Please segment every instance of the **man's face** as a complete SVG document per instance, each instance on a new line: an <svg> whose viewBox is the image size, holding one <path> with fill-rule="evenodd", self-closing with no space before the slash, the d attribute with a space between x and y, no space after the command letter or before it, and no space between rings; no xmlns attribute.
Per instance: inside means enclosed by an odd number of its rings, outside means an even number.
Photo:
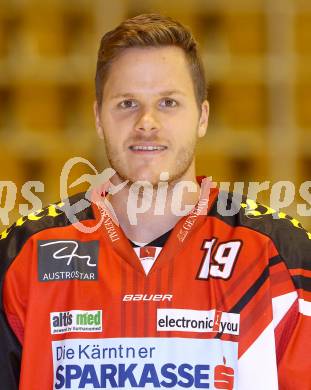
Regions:
<svg viewBox="0 0 311 390"><path fill-rule="evenodd" d="M189 172L194 169L194 152L197 138L205 135L208 117L208 104L206 100L202 105L202 109L198 110L192 79L186 57L180 48L170 46L158 48L135 48L127 49L112 63L107 80L104 87L102 105L94 104L97 130L101 138L105 139L107 156L112 168L116 170L120 178L132 182L139 180L149 181L153 185L159 182L159 176L161 172L169 172L169 182L184 177L189 178Z"/></svg>

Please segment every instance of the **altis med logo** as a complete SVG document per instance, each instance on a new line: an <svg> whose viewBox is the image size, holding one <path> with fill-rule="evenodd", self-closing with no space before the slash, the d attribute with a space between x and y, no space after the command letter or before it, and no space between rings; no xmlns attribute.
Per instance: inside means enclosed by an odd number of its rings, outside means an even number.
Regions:
<svg viewBox="0 0 311 390"><path fill-rule="evenodd" d="M40 282L59 281L70 280L93 281L98 279L98 249L99 245L98 241L63 240L38 240L38 278Z"/></svg>
<svg viewBox="0 0 311 390"><path fill-rule="evenodd" d="M102 332L102 310L93 310L89 311L81 310L70 310L72 311L58 312L50 312L50 320L51 334L60 334L74 332Z"/></svg>
<svg viewBox="0 0 311 390"><path fill-rule="evenodd" d="M156 389L161 388L186 389L211 389L218 388L230 390L238 389L237 379L238 343L219 339L167 338L118 338L96 339L65 339L52 342L54 377L54 389L136 389Z"/></svg>

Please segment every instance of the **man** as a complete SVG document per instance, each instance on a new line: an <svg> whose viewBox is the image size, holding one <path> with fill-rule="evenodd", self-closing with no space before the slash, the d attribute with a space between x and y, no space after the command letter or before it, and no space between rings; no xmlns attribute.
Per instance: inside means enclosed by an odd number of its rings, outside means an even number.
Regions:
<svg viewBox="0 0 311 390"><path fill-rule="evenodd" d="M103 37L98 54L96 78L96 101L94 108L98 134L105 142L108 159L116 173L104 184L87 194L80 194L21 219L1 235L1 365L1 388L28 390L57 389L136 388L143 389L166 388L203 388L255 390L293 389L306 390L311 388L310 363L310 270L311 235L282 214L276 219L269 209L244 198L238 205L232 194L221 194L208 179L195 176L194 151L197 140L205 134L208 121L208 106L203 69L195 42L189 31L177 22L159 15L149 14L129 19ZM73 209L78 201L92 199L87 207L76 213ZM220 215L229 205L238 208L233 216Z"/></svg>

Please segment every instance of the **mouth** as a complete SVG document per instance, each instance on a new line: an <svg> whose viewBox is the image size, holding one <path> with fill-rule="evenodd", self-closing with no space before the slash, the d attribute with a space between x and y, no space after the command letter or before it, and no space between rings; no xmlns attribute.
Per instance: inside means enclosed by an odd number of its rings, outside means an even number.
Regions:
<svg viewBox="0 0 311 390"><path fill-rule="evenodd" d="M133 151L132 152L141 154L142 153L147 154L151 154L160 153L166 150L167 150L167 146L163 145L145 145L140 144L136 145L133 145L129 146L129 150Z"/></svg>

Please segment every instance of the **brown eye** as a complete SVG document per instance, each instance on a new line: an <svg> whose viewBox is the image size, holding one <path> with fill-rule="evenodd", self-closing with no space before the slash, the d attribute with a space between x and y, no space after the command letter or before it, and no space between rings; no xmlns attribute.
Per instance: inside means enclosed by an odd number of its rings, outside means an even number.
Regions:
<svg viewBox="0 0 311 390"><path fill-rule="evenodd" d="M137 103L133 100L126 100L122 101L119 105L121 108L125 109L129 108L133 108L137 106Z"/></svg>
<svg viewBox="0 0 311 390"><path fill-rule="evenodd" d="M160 107L172 108L177 106L177 102L174 99L166 98L162 100L160 104L162 106Z"/></svg>

